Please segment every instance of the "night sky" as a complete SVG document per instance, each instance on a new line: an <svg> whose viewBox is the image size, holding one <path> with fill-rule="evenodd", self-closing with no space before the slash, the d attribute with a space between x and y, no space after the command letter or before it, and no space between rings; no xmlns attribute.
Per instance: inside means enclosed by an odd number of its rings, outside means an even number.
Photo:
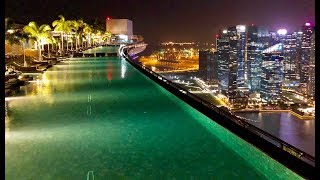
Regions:
<svg viewBox="0 0 320 180"><path fill-rule="evenodd" d="M133 26L134 34L140 34L145 37L146 43L169 41L188 41L213 42L218 31L229 26L240 24L251 24L262 25L277 29L280 28L286 28L292 30L308 21L314 23L315 19L315 5L314 0L163 0L159 1L151 0L95 0L91 1L69 0L11 0L5 2L5 16L10 17L16 21L27 23L32 20L42 24L51 24L60 14L64 15L66 19L80 18L81 17L86 21L92 20L96 18L102 21L108 16L112 18L127 18L133 21Z"/></svg>

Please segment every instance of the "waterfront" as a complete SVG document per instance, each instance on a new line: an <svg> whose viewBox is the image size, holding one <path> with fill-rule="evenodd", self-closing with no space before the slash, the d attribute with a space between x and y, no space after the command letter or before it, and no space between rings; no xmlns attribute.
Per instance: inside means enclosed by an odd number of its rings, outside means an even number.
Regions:
<svg viewBox="0 0 320 180"><path fill-rule="evenodd" d="M8 103L8 111L9 115L6 119L5 154L5 175L7 179L84 179L89 171L93 171L97 179L134 177L138 179L157 177L169 178L198 177L207 178L211 177L265 179L302 179L293 172L203 115L143 75L124 60L117 57L106 58L73 58L56 65L43 74L42 80L29 86L26 91L26 96L18 98L11 98Z"/></svg>
<svg viewBox="0 0 320 180"><path fill-rule="evenodd" d="M288 112L274 112L252 113L245 113L236 113L236 114L249 119L256 120L254 121L247 121L250 123L261 129L262 129L294 146L306 152L315 157L315 120L303 120L296 117Z"/></svg>
<svg viewBox="0 0 320 180"><path fill-rule="evenodd" d="M313 156L315 156L315 118L306 120L298 118L289 112L262 112L258 113L252 112L242 112L240 113L235 113L238 115L246 118L253 121L247 121L259 128L292 145ZM186 72L184 73L163 73L162 75L167 78L178 84L190 92L211 103L216 106L226 106L224 102L219 98L217 94L207 91L204 86L202 86L199 80L191 79L197 76L197 72Z"/></svg>

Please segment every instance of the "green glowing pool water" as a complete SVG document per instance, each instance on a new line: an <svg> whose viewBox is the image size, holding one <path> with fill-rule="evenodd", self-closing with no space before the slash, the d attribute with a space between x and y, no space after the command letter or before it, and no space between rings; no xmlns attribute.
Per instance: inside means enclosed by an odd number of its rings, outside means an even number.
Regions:
<svg viewBox="0 0 320 180"><path fill-rule="evenodd" d="M146 77L121 58L75 58L61 63L48 70L43 76L42 80L25 88L26 96L15 98L11 98L8 102L8 111L9 115L6 119L5 156L5 176L7 180L30 179L86 179L89 171L93 171L95 179L182 179L186 178L209 179L302 179L299 176L197 111Z"/></svg>

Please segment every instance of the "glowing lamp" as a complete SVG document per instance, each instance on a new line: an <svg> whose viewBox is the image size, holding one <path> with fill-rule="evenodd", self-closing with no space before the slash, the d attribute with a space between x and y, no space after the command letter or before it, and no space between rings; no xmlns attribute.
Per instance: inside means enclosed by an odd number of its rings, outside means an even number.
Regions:
<svg viewBox="0 0 320 180"><path fill-rule="evenodd" d="M310 23L305 23L305 26L310 26L312 24Z"/></svg>
<svg viewBox="0 0 320 180"><path fill-rule="evenodd" d="M287 30L285 29L280 29L276 32L280 35L286 35L287 34Z"/></svg>
<svg viewBox="0 0 320 180"><path fill-rule="evenodd" d="M223 30L223 33L226 34L227 32L227 30Z"/></svg>

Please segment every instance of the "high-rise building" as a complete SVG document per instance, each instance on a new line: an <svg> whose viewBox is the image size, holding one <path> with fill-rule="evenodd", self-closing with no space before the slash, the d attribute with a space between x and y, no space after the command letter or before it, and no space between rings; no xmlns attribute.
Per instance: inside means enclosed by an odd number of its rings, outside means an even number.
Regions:
<svg viewBox="0 0 320 180"><path fill-rule="evenodd" d="M207 81L214 82L216 83L218 80L218 53L216 52L210 52L209 55L208 69L207 74Z"/></svg>
<svg viewBox="0 0 320 180"><path fill-rule="evenodd" d="M287 33L282 43L284 44L284 49L283 72L283 85L286 86L293 87L297 85L298 85L299 75L297 72L296 62L297 58L297 32L293 32L293 33Z"/></svg>
<svg viewBox="0 0 320 180"><path fill-rule="evenodd" d="M262 60L260 55L261 51L259 53L258 34L258 28L255 26L248 26L247 31L247 63L248 75L247 73L248 79L248 86L250 91L253 92L257 92L260 90L261 72L261 64ZM261 37L267 36L267 33L260 33L259 36Z"/></svg>
<svg viewBox="0 0 320 180"><path fill-rule="evenodd" d="M203 80L208 81L218 81L218 69L217 52L212 52L208 50L200 50L199 53L199 69L198 71L199 75Z"/></svg>
<svg viewBox="0 0 320 180"><path fill-rule="evenodd" d="M248 66L246 62L247 57L246 50L247 45L246 42L246 27L243 25L236 25L238 26L229 27L228 30L220 30L217 39L217 44L218 66L218 74L219 86L220 92L228 97L229 103L231 107L235 104L239 105L239 102L245 102L241 100L246 98L243 92L247 90L246 88L247 84L247 72ZM243 93L239 93L240 90Z"/></svg>
<svg viewBox="0 0 320 180"><path fill-rule="evenodd" d="M239 82L242 80L243 80L244 82L244 78L242 79L242 71L244 76L244 72L242 70L243 70L241 66L239 68L238 55L238 49L239 51L238 43L239 35L238 37L237 27L236 26L232 27L229 27L228 29L229 43L229 50L228 55L229 53L228 70L228 97L231 107L236 98L238 85L238 75L241 73ZM238 72L239 70L240 72L239 74Z"/></svg>
<svg viewBox="0 0 320 180"><path fill-rule="evenodd" d="M297 43L298 45L298 66L300 78L300 82L302 86L306 86L307 82L308 84L309 76L309 66L310 62L311 44L311 35L312 35L314 31L314 27L309 24L311 23L306 23L305 25L301 27L301 29L298 33L299 36L300 34L300 37Z"/></svg>
<svg viewBox="0 0 320 180"><path fill-rule="evenodd" d="M228 30L220 30L219 33L216 38L217 55L218 65L218 85L220 92L226 96L228 96L229 78L229 58L230 60L229 54L230 46L229 41Z"/></svg>
<svg viewBox="0 0 320 180"><path fill-rule="evenodd" d="M283 78L282 71L283 49L283 43L279 43L275 45L268 48L263 51L262 50L263 58L261 69L262 69L261 80L261 92L260 90L261 97L263 102L275 104L281 100L282 90L282 82Z"/></svg>
<svg viewBox="0 0 320 180"><path fill-rule="evenodd" d="M206 81L208 79L207 74L209 65L210 55L210 51L208 50L200 50L199 53L199 69L198 71L200 78L204 79Z"/></svg>
<svg viewBox="0 0 320 180"><path fill-rule="evenodd" d="M237 34L237 65L238 63L237 72L237 87L245 87L247 82L247 72L248 68L247 59L247 46L246 41L247 43L246 34L246 26L242 25L238 25L236 26Z"/></svg>
<svg viewBox="0 0 320 180"><path fill-rule="evenodd" d="M313 34L311 36L311 43L310 56L309 73L308 87L307 91L308 90L307 94L314 97L315 93L315 34L313 31Z"/></svg>

